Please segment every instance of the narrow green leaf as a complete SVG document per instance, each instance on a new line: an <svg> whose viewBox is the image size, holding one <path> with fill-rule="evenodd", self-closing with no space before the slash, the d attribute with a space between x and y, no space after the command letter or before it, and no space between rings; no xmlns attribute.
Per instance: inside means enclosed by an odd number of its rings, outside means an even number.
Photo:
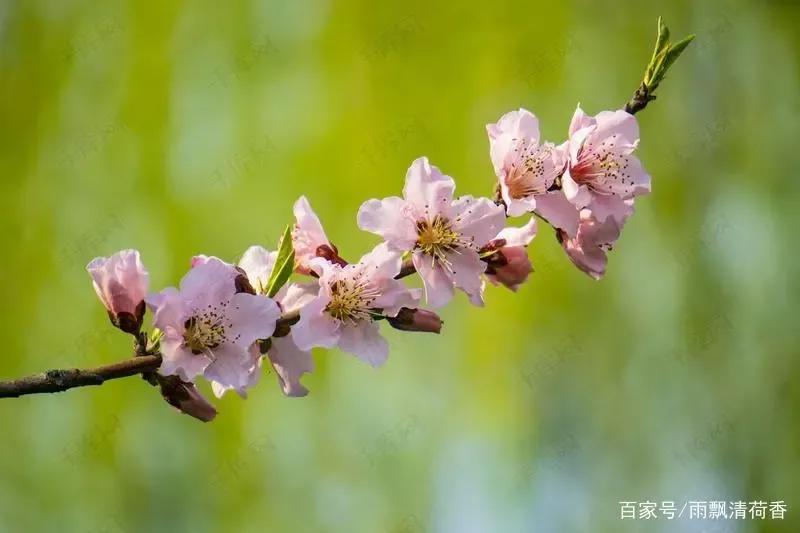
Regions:
<svg viewBox="0 0 800 533"><path fill-rule="evenodd" d="M682 40L670 46L666 56L664 66L664 70L668 69L687 47L691 43L695 36L694 35L690 35Z"/></svg>
<svg viewBox="0 0 800 533"><path fill-rule="evenodd" d="M295 255L292 243L291 232L291 226L287 226L281 238L278 248L278 255L267 285L267 291L266 295L273 298L288 280L293 272Z"/></svg>
<svg viewBox="0 0 800 533"><path fill-rule="evenodd" d="M655 90L659 83L663 74L663 65L669 49L663 49L651 60L651 64L646 72L644 81L645 83L651 91Z"/></svg>
<svg viewBox="0 0 800 533"><path fill-rule="evenodd" d="M670 34L668 27L664 24L663 19L659 16L658 23L658 35L654 55L658 53L664 48L666 47Z"/></svg>
<svg viewBox="0 0 800 533"><path fill-rule="evenodd" d="M677 43L669 45L669 48L665 50L665 53L660 63L656 69L654 82L656 86L663 80L669 68L673 64L694 38L694 35L690 35Z"/></svg>
<svg viewBox="0 0 800 533"><path fill-rule="evenodd" d="M668 41L670 33L668 27L664 24L663 20L660 16L658 19L658 31L656 43L649 63L646 69L644 79L645 84L650 87L658 71L659 63L663 53L665 53L668 47Z"/></svg>

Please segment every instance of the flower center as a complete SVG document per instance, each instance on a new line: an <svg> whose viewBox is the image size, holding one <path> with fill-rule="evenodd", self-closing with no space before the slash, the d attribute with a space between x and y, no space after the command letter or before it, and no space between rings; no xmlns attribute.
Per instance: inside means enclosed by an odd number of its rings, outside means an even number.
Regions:
<svg viewBox="0 0 800 533"><path fill-rule="evenodd" d="M440 215L436 215L432 220L421 220L417 222L417 229L418 237L415 247L425 254L443 261L446 259L446 253L454 251L461 243L460 235L452 229L450 221Z"/></svg>
<svg viewBox="0 0 800 533"><path fill-rule="evenodd" d="M361 283L357 280L337 280L331 286L331 299L326 307L325 311L334 318L342 322L353 324L365 320L371 320L374 313L370 306L378 294L365 283Z"/></svg>
<svg viewBox="0 0 800 533"><path fill-rule="evenodd" d="M552 176L549 176L546 161L552 157L552 146L536 146L526 139L520 139L513 150L517 154L516 162L512 163L506 178L506 182L511 198L519 199L534 195L544 194L552 183Z"/></svg>
<svg viewBox="0 0 800 533"><path fill-rule="evenodd" d="M599 146L594 146L590 143L583 147L579 154L578 161L570 170L571 177L579 184L584 184L597 193L609 195L614 194L617 190L622 189L627 192L632 191L634 182L629 170L630 158L626 155L615 152L614 148L616 137L612 137L601 142Z"/></svg>
<svg viewBox="0 0 800 533"><path fill-rule="evenodd" d="M203 312L197 312L184 323L185 329L183 336L185 346L189 348L193 354L200 354L217 347L227 340L226 333L226 325L223 320L224 316L217 308L209 305ZM228 324L229 328L233 324Z"/></svg>

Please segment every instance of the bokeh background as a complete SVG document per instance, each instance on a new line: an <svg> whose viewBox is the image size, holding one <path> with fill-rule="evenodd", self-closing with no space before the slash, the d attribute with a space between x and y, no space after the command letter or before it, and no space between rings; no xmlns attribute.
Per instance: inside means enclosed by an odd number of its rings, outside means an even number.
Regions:
<svg viewBox="0 0 800 533"><path fill-rule="evenodd" d="M800 531L800 332L799 184L800 10L797 2L427 2L288 0L269 2L93 2L4 0L0 6L0 377L13 377L50 368L98 365L128 356L130 341L109 326L83 267L91 258L131 246L141 250L155 289L176 284L197 252L234 260L252 243L274 247L297 196L306 193L344 255L355 259L377 241L356 228L355 215L362 200L399 193L408 163L423 154L456 179L461 193L490 194L494 183L484 125L522 105L539 115L544 137L561 142L577 102L591 113L622 106L636 87L650 53L658 15L663 15L677 37L696 32L698 38L667 77L656 102L639 115L642 134L640 156L653 177L653 194L639 201L601 283L575 270L545 227L530 249L537 271L517 295L491 286L484 309L469 306L462 294L442 313L447 324L441 336L385 331L393 350L386 366L377 371L338 351L315 351L317 371L304 379L312 394L304 399L285 399L269 373L246 401L227 395L215 423L205 425L173 412L147 384L134 378L56 395L0 401L0 532L433 532ZM620 501L785 500L789 510L784 520L620 522Z"/></svg>

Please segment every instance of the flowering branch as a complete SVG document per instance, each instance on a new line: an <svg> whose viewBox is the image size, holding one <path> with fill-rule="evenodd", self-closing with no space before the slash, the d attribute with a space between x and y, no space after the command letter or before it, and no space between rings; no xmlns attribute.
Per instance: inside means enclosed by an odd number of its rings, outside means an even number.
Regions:
<svg viewBox="0 0 800 533"><path fill-rule="evenodd" d="M101 385L107 381L142 374L155 373L161 365L162 358L159 353L144 353L135 357L112 364L89 369L54 369L24 377L0 382L0 398L13 398L31 394L50 393L62 392L72 388ZM295 311L282 315L277 321L274 336L279 337L288 335L290 326L299 320L299 311Z"/></svg>
<svg viewBox="0 0 800 533"><path fill-rule="evenodd" d="M434 310L447 304L461 291L473 305L483 306L486 281L516 291L534 270L526 249L538 232L536 216L552 227L569 260L595 280L604 276L610 252L640 197L649 193L651 179L634 153L639 143L639 128L634 114L647 106L668 70L693 37L671 44L668 30L659 18L659 36L641 85L625 108L588 115L578 106L568 127L568 138L560 144L540 141L538 118L526 109L513 110L487 126L490 157L496 178L493 198L455 195L456 182L423 156L411 162L401 196L367 200L356 215L359 228L379 236L383 241L354 263L343 260L305 196L294 204L295 223L286 228L275 252L252 245L235 265L204 254L194 257L180 284L151 294L148 275L136 249L94 259L86 268L113 325L136 338L134 358L98 368L55 370L0 383L0 398L61 391L139 374L151 385L158 386L165 401L180 411L206 423L216 417L216 409L197 390L194 383L202 375L218 397L232 390L243 397L259 381L264 364L270 364L285 395L304 396L308 393L300 378L313 370L312 348L338 348L373 366L382 366L389 354L388 344L380 332L381 323L404 332L440 333L443 322ZM522 226L508 226L508 218L527 216ZM143 329L146 311L152 313L150 336ZM421 288L406 285L412 275L417 273Z"/></svg>

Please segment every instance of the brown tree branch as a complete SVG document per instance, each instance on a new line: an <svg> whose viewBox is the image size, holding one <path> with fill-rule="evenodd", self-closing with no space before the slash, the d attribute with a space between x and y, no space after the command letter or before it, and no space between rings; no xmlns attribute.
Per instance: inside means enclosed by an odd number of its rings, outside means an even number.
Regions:
<svg viewBox="0 0 800 533"><path fill-rule="evenodd" d="M123 361L91 369L56 369L12 380L0 381L0 398L13 398L29 394L50 393L62 392L72 388L87 386L100 385L109 380L155 372L161 366L161 355L142 355ZM283 315L276 323L276 336L284 336L288 334L290 328L299 318L299 312L293 312Z"/></svg>
<svg viewBox="0 0 800 533"><path fill-rule="evenodd" d="M0 398L13 398L30 394L61 392L72 388L85 386L100 385L109 380L127 377L157 370L161 364L161 355L146 355L132 358L112 364L90 369L61 369L51 370L21 378L7 381L0 381Z"/></svg>

